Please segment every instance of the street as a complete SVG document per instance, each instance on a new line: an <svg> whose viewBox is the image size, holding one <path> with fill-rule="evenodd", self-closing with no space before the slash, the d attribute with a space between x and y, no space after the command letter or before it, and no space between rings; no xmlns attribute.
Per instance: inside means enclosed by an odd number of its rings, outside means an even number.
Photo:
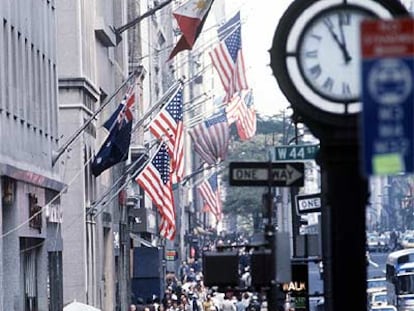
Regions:
<svg viewBox="0 0 414 311"><path fill-rule="evenodd" d="M311 295L310 300L310 311L316 311L316 305L320 299L319 297L314 297L319 293L323 294L323 282L320 278L319 270L317 264L310 262L309 265L309 294ZM367 270L367 278L380 277L385 277L385 262L389 252L376 252L374 253L370 253L370 258L371 260Z"/></svg>

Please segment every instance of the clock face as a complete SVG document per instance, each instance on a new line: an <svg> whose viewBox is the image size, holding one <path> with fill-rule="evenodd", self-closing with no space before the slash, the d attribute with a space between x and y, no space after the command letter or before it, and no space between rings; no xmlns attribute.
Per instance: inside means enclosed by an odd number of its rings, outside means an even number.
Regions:
<svg viewBox="0 0 414 311"><path fill-rule="evenodd" d="M362 110L361 95L361 72L360 25L361 21L372 18L389 19L399 16L406 16L408 13L404 6L397 0L294 0L283 15L278 24L273 40L271 51L271 66L280 88L287 98L298 115L306 119L339 127L349 126L349 121L356 122L355 116Z"/></svg>
<svg viewBox="0 0 414 311"><path fill-rule="evenodd" d="M322 12L314 17L306 26L298 42L297 57L300 72L306 83L313 91L328 100L346 105L358 102L361 93L360 88L360 60L359 25L362 20L373 16L372 13L362 9L350 6L343 6L338 8L334 8Z"/></svg>

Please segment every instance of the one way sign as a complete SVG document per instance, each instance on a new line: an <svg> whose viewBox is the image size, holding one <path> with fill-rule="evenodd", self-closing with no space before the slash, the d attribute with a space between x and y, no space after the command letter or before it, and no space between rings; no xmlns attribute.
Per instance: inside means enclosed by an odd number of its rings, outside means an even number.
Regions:
<svg viewBox="0 0 414 311"><path fill-rule="evenodd" d="M233 186L275 186L280 187L303 186L304 182L304 164L299 162L283 163L261 162L230 162L230 178L229 183Z"/></svg>

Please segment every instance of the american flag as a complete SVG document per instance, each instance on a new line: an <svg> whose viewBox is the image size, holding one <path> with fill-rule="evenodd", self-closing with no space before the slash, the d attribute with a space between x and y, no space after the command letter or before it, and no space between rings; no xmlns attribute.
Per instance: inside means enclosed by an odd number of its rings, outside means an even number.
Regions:
<svg viewBox="0 0 414 311"><path fill-rule="evenodd" d="M204 181L198 188L200 194L204 202L204 206L206 211L212 212L215 217L217 222L221 220L222 216L222 206L218 182L218 177L216 172L214 174Z"/></svg>
<svg viewBox="0 0 414 311"><path fill-rule="evenodd" d="M223 109L220 112L211 116L204 121L201 122L190 129L189 133L194 145L195 150L206 163L211 164L217 163L218 159L226 159L230 135L229 131L229 127L226 115Z"/></svg>
<svg viewBox="0 0 414 311"><path fill-rule="evenodd" d="M230 125L236 122L239 118L242 111L242 104L241 97L236 95L231 100L225 107L226 114L228 121L229 125Z"/></svg>
<svg viewBox="0 0 414 311"><path fill-rule="evenodd" d="M248 92L243 91L239 93L240 106L240 110L239 114L238 119L236 123L237 128L240 139L247 140L251 138L255 135L256 131L256 114L253 97L251 88Z"/></svg>
<svg viewBox="0 0 414 311"><path fill-rule="evenodd" d="M182 88L179 88L175 95L165 107L164 106L151 122L149 128L152 134L157 138L161 140L167 140L168 151L171 157L173 176L173 182L177 182L182 179L184 172L184 149L183 142L184 144L183 129L183 95Z"/></svg>
<svg viewBox="0 0 414 311"><path fill-rule="evenodd" d="M156 205L161 216L160 235L168 239L173 240L175 236L175 213L170 170L170 157L165 143L162 143L152 158L136 178L136 182L143 188L147 195L151 198L152 202Z"/></svg>
<svg viewBox="0 0 414 311"><path fill-rule="evenodd" d="M209 53L212 60L212 63L218 73L226 93L225 102L229 102L235 93L248 87L245 71L244 59L243 59L241 39L241 33L240 12L239 12L226 23L218 29L218 34L220 41L219 46L213 49L213 51Z"/></svg>

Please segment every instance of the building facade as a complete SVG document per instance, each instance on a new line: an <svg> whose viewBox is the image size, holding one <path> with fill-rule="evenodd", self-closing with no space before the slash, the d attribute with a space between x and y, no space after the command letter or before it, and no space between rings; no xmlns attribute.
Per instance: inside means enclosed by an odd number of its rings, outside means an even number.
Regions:
<svg viewBox="0 0 414 311"><path fill-rule="evenodd" d="M0 310L62 310L63 304L62 263L61 210L59 194L65 187L57 167L52 164L53 151L57 148L59 139L58 124L58 83L56 38L56 4L54 0L42 0L38 1L0 1L0 15L2 20L0 34L0 180L0 225L2 234L0 241Z"/></svg>
<svg viewBox="0 0 414 311"><path fill-rule="evenodd" d="M64 221L62 225L63 247L63 299L65 305L75 300L105 310L115 310L116 306L125 306L128 302L121 298L121 293L116 288L125 289L125 279L117 274L121 269L118 264L125 261L119 258L120 201L112 198L111 188L118 177L122 174L124 163L107 170L95 178L91 172L91 162L109 133L101 126L115 110L125 93L125 89L116 92L128 76L127 41L125 34L118 38L115 34L114 29L126 23L127 5L125 1L82 1L62 0L57 8L59 103L59 133L61 137L59 148L64 148L64 153L56 160L68 189L61 197ZM65 144L87 121L88 124L67 149ZM103 104L105 107L93 121L91 117ZM109 190L110 194L103 203L101 199Z"/></svg>

